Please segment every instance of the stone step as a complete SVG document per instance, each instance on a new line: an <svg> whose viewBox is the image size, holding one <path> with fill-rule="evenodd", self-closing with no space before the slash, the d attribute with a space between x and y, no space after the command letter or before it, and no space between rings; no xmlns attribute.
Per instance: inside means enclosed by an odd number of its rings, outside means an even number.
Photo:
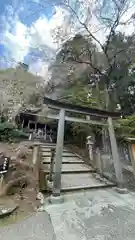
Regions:
<svg viewBox="0 0 135 240"><path fill-rule="evenodd" d="M41 151L44 152L51 152L51 147L42 147L40 146ZM63 149L63 152L70 152L66 149Z"/></svg>
<svg viewBox="0 0 135 240"><path fill-rule="evenodd" d="M43 143L39 145L41 146L40 147L43 149L45 148L56 147L56 144L50 143L45 143L47 144Z"/></svg>
<svg viewBox="0 0 135 240"><path fill-rule="evenodd" d="M84 173L80 174L76 174L70 175L71 174L62 175L61 181L62 185L62 191L71 191L82 190L89 189L104 188L111 187L115 186L115 184L105 179L103 179L96 177L96 174L92 173Z"/></svg>
<svg viewBox="0 0 135 240"><path fill-rule="evenodd" d="M63 156L66 157L72 157L77 156L73 153L67 152L63 152ZM42 156L51 156L51 152L43 152L42 150L41 155Z"/></svg>
<svg viewBox="0 0 135 240"><path fill-rule="evenodd" d="M73 157L63 157L62 162L63 164L67 163L71 164L70 163L72 164L73 163L84 163L83 160L75 156ZM42 163L44 164L48 163L49 165L50 161L50 157L44 157L43 155L42 159Z"/></svg>
<svg viewBox="0 0 135 240"><path fill-rule="evenodd" d="M96 171L91 167L81 163L79 164L66 164L66 163L62 165L62 173L68 173L66 174L71 173L69 174L73 173L71 174L77 173L81 173L79 174L83 173L87 173L94 172ZM50 164L45 164L40 166L42 167L42 168L45 173L48 173L50 168Z"/></svg>

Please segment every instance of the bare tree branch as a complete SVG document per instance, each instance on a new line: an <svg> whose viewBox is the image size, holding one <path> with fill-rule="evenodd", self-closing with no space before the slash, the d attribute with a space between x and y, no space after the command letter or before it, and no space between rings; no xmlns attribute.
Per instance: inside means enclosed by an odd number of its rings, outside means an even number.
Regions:
<svg viewBox="0 0 135 240"><path fill-rule="evenodd" d="M77 19L79 22L85 29L88 33L91 38L92 36L93 40L94 40L99 44L102 50L104 49L103 45L101 43L92 33L88 28L86 24L82 22L76 12L71 6L64 3L61 3L62 6L64 6L70 10L71 10L71 11Z"/></svg>
<svg viewBox="0 0 135 240"><path fill-rule="evenodd" d="M110 31L105 47L104 46L93 34L89 29L85 23L81 21L75 10L69 5L63 3L60 5L67 7L72 12L79 22L84 28L92 39L96 42L98 43L105 55L109 66L111 67L110 60L107 52L109 43L111 39L112 34L115 30L119 23L120 14L119 11L115 21L114 22L110 30Z"/></svg>

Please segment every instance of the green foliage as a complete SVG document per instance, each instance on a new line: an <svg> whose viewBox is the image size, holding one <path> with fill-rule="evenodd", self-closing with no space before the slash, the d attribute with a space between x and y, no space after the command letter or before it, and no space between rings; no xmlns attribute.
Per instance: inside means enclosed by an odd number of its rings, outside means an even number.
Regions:
<svg viewBox="0 0 135 240"><path fill-rule="evenodd" d="M63 90L63 94L65 98L65 100L63 101L78 105L85 107L93 107L91 106L96 107L97 105L97 104L94 98L92 98L89 88L78 83L78 84L75 85L64 91Z"/></svg>
<svg viewBox="0 0 135 240"><path fill-rule="evenodd" d="M119 34L113 36L110 41L108 50L108 54L112 68L108 70L107 75L108 73L109 77L107 84L110 91L110 100L113 105L120 104L122 111L126 113L130 114L134 113L135 109L135 100L134 96L135 82L135 74L133 69L134 65L135 53L135 37L134 35L126 37L126 36L121 33L117 33Z"/></svg>
<svg viewBox="0 0 135 240"><path fill-rule="evenodd" d="M82 85L88 86L88 82L91 86L93 90L94 97L96 97L96 102L98 102L98 107L100 108L107 109L111 111L115 111L117 107L117 104L120 104L122 111L131 114L135 112L135 100L134 96L135 82L135 73L134 69L135 55L135 35L130 36L126 36L119 32L110 37L106 54L102 51L99 51L96 46L90 38L81 36L82 35L78 34L72 39L64 43L62 50L57 54L56 60L61 59L62 64L66 62L69 65L77 67L78 66L82 77L81 81ZM67 81L69 81L68 88L76 80L75 71L73 71L72 75ZM92 80L92 75L94 76L99 75L98 84L95 76ZM105 87L109 93L109 100L106 93L105 96ZM63 83L63 88L66 88L66 81L64 85ZM97 83L99 88L97 92L96 84ZM82 62L82 72L81 69L81 65L77 65ZM104 48L105 48L107 43L105 41ZM85 64L86 61L89 64ZM107 54L108 60L106 57ZM104 72L104 74L100 73Z"/></svg>
<svg viewBox="0 0 135 240"><path fill-rule="evenodd" d="M28 134L27 134L20 130L15 128L15 126L8 122L3 122L1 123L0 124L0 141L10 141L20 139L24 139L28 138Z"/></svg>
<svg viewBox="0 0 135 240"><path fill-rule="evenodd" d="M126 36L121 33L115 33L110 36L109 43L105 42L104 47L107 51L105 55L104 50L99 51L90 39L86 39L80 35L76 35L73 39L68 41L64 44L62 49L57 56L70 65L76 64L76 65L82 61L82 70L81 75L79 78L74 75L68 79L67 77L67 82L69 81L68 87L66 87L66 81L63 85L64 87L63 94L65 101L75 104L88 107L93 107L103 109L107 109L110 111L116 111L117 105L121 107L122 112L129 114L134 114L135 112L135 52L135 35L130 36ZM118 120L116 125L117 135L125 138L129 136L134 138L135 134L135 126L134 122L135 118L134 115L125 119ZM85 135L86 131L96 132L100 131L100 127L91 127L87 126L86 129L84 124L73 123L72 126L72 131L74 135L78 135L78 138L83 135ZM85 62L89 63L84 68ZM81 65L78 66L81 68ZM106 49L106 45L108 46Z"/></svg>
<svg viewBox="0 0 135 240"><path fill-rule="evenodd" d="M118 137L120 136L124 139L128 137L135 137L135 114L133 115L128 117L124 119L117 120L115 124L116 126L116 132Z"/></svg>
<svg viewBox="0 0 135 240"><path fill-rule="evenodd" d="M82 48L83 50L86 45L87 43L88 45L88 40L83 37L82 35L78 34L74 37L75 38L69 40L64 44L62 49L57 55L56 60L59 59L63 59L61 60L68 61L73 60L73 57L76 57L82 53Z"/></svg>
<svg viewBox="0 0 135 240"><path fill-rule="evenodd" d="M63 97L62 101L68 102L69 103L74 104L85 107L91 107L98 108L98 103L94 97L92 97L92 95L91 91L87 86L83 86L81 82L81 79L76 79L72 85L70 85L70 88L63 91ZM78 123L73 122L73 123L70 124L72 137L70 134L70 138L73 142L81 147L84 147L84 145L86 142L86 137L89 135L94 135L100 131L102 129L98 126L95 126L90 124ZM76 118L77 117L83 118L82 117L86 118L86 116L82 116L81 114L76 114Z"/></svg>

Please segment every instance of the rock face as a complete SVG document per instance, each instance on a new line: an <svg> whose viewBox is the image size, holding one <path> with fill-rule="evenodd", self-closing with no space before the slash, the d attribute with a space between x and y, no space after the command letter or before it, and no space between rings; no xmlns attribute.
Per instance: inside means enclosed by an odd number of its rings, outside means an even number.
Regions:
<svg viewBox="0 0 135 240"><path fill-rule="evenodd" d="M68 88L71 83L76 79L80 77L81 74L85 72L88 68L88 64L84 63L89 60L87 54L82 54L81 51L85 47L86 49L86 43L85 45L86 40L83 36L79 35L74 36L74 37L63 44L63 46L56 56L56 60L50 66L49 70L51 73L51 78L49 82L50 87L50 91L48 93L48 97L49 97L55 100L61 96L61 92L67 88ZM80 55L81 63L72 60L72 57L74 57L75 52L78 52L78 55Z"/></svg>

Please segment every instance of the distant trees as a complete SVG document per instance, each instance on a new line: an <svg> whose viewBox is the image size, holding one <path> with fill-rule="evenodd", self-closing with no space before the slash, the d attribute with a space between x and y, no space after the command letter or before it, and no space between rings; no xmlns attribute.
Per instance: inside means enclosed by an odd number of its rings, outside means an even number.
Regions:
<svg viewBox="0 0 135 240"><path fill-rule="evenodd" d="M43 96L44 90L44 79L41 78L30 73L19 67L15 69L9 69L0 71L0 109L1 113L3 112L7 112L7 114L12 115L12 116L18 112L21 107L22 106L26 106L30 104L36 105L39 104L39 101L42 102L41 100Z"/></svg>

